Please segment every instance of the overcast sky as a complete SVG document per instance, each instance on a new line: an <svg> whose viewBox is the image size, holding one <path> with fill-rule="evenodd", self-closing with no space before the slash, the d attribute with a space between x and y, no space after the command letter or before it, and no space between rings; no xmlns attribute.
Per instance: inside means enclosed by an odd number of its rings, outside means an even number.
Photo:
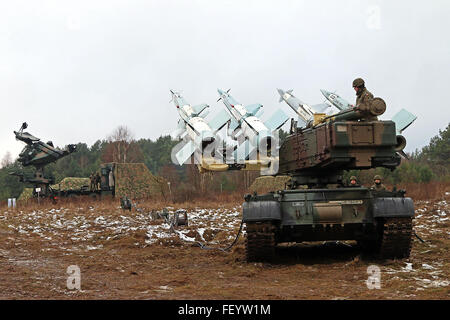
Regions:
<svg viewBox="0 0 450 320"><path fill-rule="evenodd" d="M218 100L217 88L232 89L231 94L243 104L260 103L264 105L262 119L266 119L279 107L292 117L294 112L285 104L279 104L276 88L293 89L297 97L311 105L324 101L319 89L334 90L344 98L354 103L355 97L351 84L355 77L365 78L367 89L387 102L387 112L380 118L388 119L403 107L419 117L404 133L408 143L405 151L412 151L425 145L450 122L450 106L448 101L450 72L450 2L446 0L420 1L276 1L246 0L156 1L60 1L0 1L0 7L0 158L9 150L15 159L24 145L14 139L13 130L18 130L22 122L29 122L28 131L45 141L51 140L60 147L70 143L86 142L89 146L99 139L104 139L119 125L127 125L137 138L157 138L174 130L178 119L176 109L170 101L170 89L179 89L191 104L207 103L212 107L208 119L225 107Z"/></svg>

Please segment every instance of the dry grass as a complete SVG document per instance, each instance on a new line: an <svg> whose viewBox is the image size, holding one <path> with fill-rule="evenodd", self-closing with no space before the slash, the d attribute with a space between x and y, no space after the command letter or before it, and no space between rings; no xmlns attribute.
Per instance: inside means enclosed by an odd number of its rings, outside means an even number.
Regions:
<svg viewBox="0 0 450 320"><path fill-rule="evenodd" d="M442 199L446 192L450 192L450 182L430 182L428 183L406 183L397 185L397 189L402 189L407 191L406 195L414 200L431 200Z"/></svg>
<svg viewBox="0 0 450 320"><path fill-rule="evenodd" d="M140 205L150 210L152 209L159 210L166 206L170 206L180 208L193 208L197 207L208 208L213 208L219 206L228 206L242 205L245 193L251 193L250 190L246 192L237 191L233 192L224 192L216 194L207 194L203 196L199 196L190 201L178 202L173 202L169 199L165 200L161 197L153 199L144 199L135 201ZM450 182L432 182L428 183L412 183L398 184L396 189L402 189L407 191L406 196L410 197L414 200L433 200L443 198L446 192L450 192ZM58 200L58 205L71 206L75 206L82 203L95 204L101 204L101 206L115 206L120 202L118 198L113 201L109 198L99 201L86 196L73 198L67 199L62 198ZM36 198L24 201L18 201L18 208L34 208L36 205ZM56 207L51 201L45 199L41 199L40 208ZM0 201L0 208L7 208L7 201ZM386 184L386 186L390 191L394 186Z"/></svg>
<svg viewBox="0 0 450 320"><path fill-rule="evenodd" d="M282 245L277 248L279 259L273 263L245 263L244 237L240 238L236 246L228 253L215 250L203 250L173 234L158 239L159 231L168 227L160 220L151 220L147 213L121 211L118 199L94 200L88 197L76 199L62 199L57 205L44 201L38 206L34 203L22 204L15 210L0 209L0 299L255 299L449 299L450 275L449 251L450 247L450 193L435 201L416 200L415 230L427 243L422 243L415 239L410 259L381 261L364 259L354 245L311 243L295 245ZM177 229L187 236L199 240L202 236L211 246L224 247L230 244L239 227L242 193L176 204L159 201L142 201L137 205L145 211L171 206L173 210L183 207L189 211L190 221L189 226ZM72 291L66 288L66 268L70 265L79 265L82 275L82 292ZM381 290L370 290L366 287L367 267L374 264L381 267ZM158 231L152 233L149 240L149 229ZM435 188L437 193L443 188Z"/></svg>

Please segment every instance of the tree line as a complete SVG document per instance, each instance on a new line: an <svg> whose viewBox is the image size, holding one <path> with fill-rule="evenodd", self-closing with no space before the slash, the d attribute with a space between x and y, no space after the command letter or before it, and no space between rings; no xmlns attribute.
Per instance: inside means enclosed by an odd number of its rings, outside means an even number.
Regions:
<svg viewBox="0 0 450 320"><path fill-rule="evenodd" d="M101 163L115 162L124 163L144 163L153 174L164 177L170 184L174 200L189 200L197 196L212 193L246 190L258 174L254 172L232 172L200 174L195 165L185 165L181 166L173 164L171 158L172 148L180 141L172 139L170 135L160 137L155 140L149 139L134 139L133 135L127 127L120 126L104 139L96 141L93 145L89 146L85 143L76 144L77 151L46 166L44 170L44 175L54 177L55 184L67 177L89 177L91 173L99 171ZM17 160L13 161L8 152L1 161L0 178L0 200L14 197L18 198L25 187L31 187L19 182L19 177L10 175L11 172L23 171L27 176L33 176L34 167L23 167Z"/></svg>
<svg viewBox="0 0 450 320"><path fill-rule="evenodd" d="M429 144L419 150L417 148L414 152L407 154L408 159L403 159L399 167L392 171L384 168L378 168L370 170L360 171L360 172L352 170L345 173L344 178L348 180L349 177L353 175L357 176L361 183L367 184L372 183L372 179L374 175L381 175L386 183L393 185L404 183L426 183L434 181L441 182L450 182L450 124L443 130L439 130L439 133L431 139Z"/></svg>
<svg viewBox="0 0 450 320"><path fill-rule="evenodd" d="M153 174L164 177L170 184L174 200L189 200L199 196L203 197L220 193L238 191L245 192L254 180L259 175L259 171L234 171L200 174L195 165L185 165L181 166L173 164L171 160L171 150L179 142L168 136L161 136L155 140L147 139L134 139L133 135L127 127L120 126L104 139L96 141L93 145L89 146L85 143L78 143L76 152L45 167L45 174L54 177L56 183L67 177L89 177L91 173L99 170L101 163L114 162L143 162ZM410 160L403 160L400 166L393 171L381 168L364 172L350 171L345 173L344 178L348 179L351 175L357 175L361 182L370 183L374 174L379 174L383 176L386 182L393 184L410 182L450 181L450 123L444 130L440 130L438 135L432 138L427 146L408 155ZM31 175L35 169L30 167L22 168L21 164L11 159L11 155L7 153L1 162L0 177L0 200L19 196L25 186L17 177L8 174L13 171L23 170L26 174ZM284 140L287 134L280 130L280 142Z"/></svg>

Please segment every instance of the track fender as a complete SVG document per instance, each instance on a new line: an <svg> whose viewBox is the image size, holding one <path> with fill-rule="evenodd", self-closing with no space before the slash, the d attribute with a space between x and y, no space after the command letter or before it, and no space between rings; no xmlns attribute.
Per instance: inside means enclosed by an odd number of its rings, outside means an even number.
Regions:
<svg viewBox="0 0 450 320"><path fill-rule="evenodd" d="M379 218L409 217L414 217L414 206L413 202L411 198L387 197L374 199L373 212L373 218Z"/></svg>
<svg viewBox="0 0 450 320"><path fill-rule="evenodd" d="M279 201L247 201L243 203L243 221L247 222L266 221L281 220L281 209Z"/></svg>

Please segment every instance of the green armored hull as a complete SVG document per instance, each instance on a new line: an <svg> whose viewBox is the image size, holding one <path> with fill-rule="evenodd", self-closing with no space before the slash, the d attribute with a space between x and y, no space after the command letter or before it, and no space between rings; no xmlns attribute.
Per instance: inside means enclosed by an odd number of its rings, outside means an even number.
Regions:
<svg viewBox="0 0 450 320"><path fill-rule="evenodd" d="M414 208L412 199L404 197L405 191L379 191L362 187L350 187L343 179L343 170L361 170L382 167L394 170L400 163L402 151L406 144L405 138L401 136L395 122L391 121L365 120L357 109L348 109L334 115L320 119L304 128L291 127L291 132L280 147L279 156L279 175L287 176L285 191L273 188L271 193L247 195L243 207L243 217L247 230L246 247L247 261L267 260L273 257L276 244L286 242L341 240L357 240L366 252L376 254L383 258L404 258L410 255L412 239L412 220L414 216ZM379 108L375 115L381 114L385 109L384 101L377 99Z"/></svg>
<svg viewBox="0 0 450 320"><path fill-rule="evenodd" d="M398 153L405 145L403 136L396 134L395 123L391 121L339 121L337 122L327 122L314 127L300 130L286 138L280 149L279 173L292 175L294 184L298 185L321 186L332 183L339 183L341 170L366 169L378 167L383 167L394 170L400 163L401 159Z"/></svg>
<svg viewBox="0 0 450 320"><path fill-rule="evenodd" d="M412 199L403 196L403 192L378 192L365 188L338 188L336 189L326 189L284 190L263 195L247 196L243 206L243 218L247 228L246 250L248 261L256 261L270 259L274 254L275 245L284 242L319 241L334 240L357 240L366 252L377 254L384 258L401 258L408 257L410 253L412 240L412 219L414 215L414 209Z"/></svg>

